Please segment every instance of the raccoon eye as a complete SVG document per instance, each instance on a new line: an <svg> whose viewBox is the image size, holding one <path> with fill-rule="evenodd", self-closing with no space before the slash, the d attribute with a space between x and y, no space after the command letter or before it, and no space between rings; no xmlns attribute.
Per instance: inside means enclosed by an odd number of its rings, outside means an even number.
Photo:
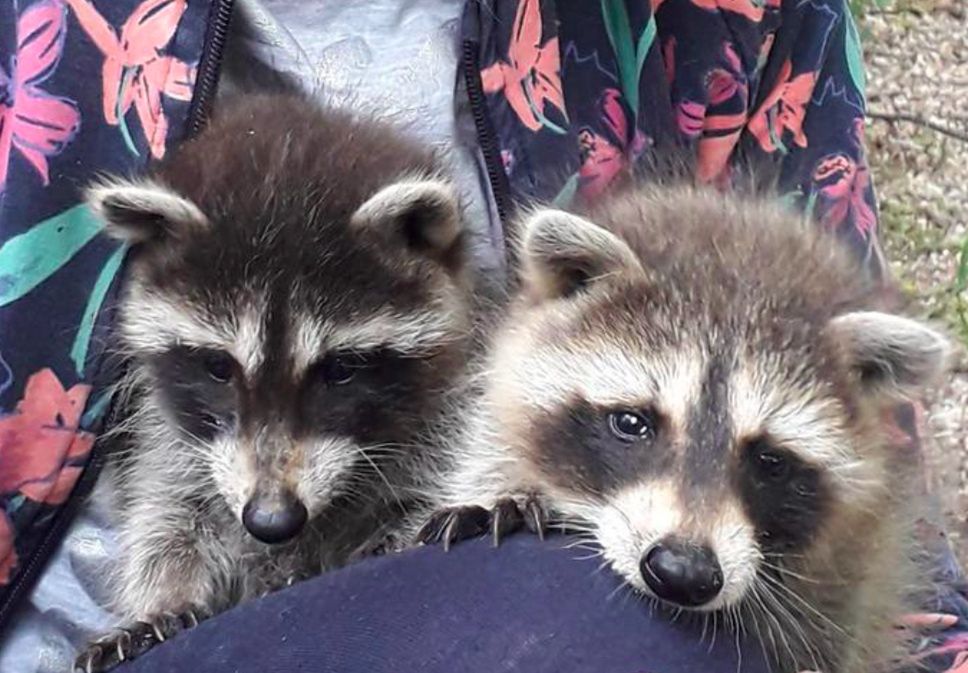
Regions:
<svg viewBox="0 0 968 673"><path fill-rule="evenodd" d="M764 448L757 451L755 455L759 472L763 477L772 481L780 481L784 479L788 476L790 469L789 462L786 457L779 452Z"/></svg>
<svg viewBox="0 0 968 673"><path fill-rule="evenodd" d="M322 364L321 373L326 383L333 385L340 385L345 384L352 380L355 374L354 367L347 357L339 355L330 355L325 358Z"/></svg>
<svg viewBox="0 0 968 673"><path fill-rule="evenodd" d="M652 438L655 434L655 422L651 415L622 410L609 414L609 426L612 433L618 438L629 442Z"/></svg>
<svg viewBox="0 0 968 673"><path fill-rule="evenodd" d="M203 362L206 371L211 378L217 382L222 383L226 383L231 380L235 372L235 362L233 358L226 353L220 352L209 352L204 355Z"/></svg>

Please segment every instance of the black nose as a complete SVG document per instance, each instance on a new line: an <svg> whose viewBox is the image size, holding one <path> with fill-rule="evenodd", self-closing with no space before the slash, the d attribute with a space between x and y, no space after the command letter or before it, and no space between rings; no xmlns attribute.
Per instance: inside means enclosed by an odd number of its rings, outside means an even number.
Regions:
<svg viewBox="0 0 968 673"><path fill-rule="evenodd" d="M723 585L723 574L714 553L708 547L702 546L686 545L672 540L664 540L652 546L646 553L640 563L640 571L646 584L659 598L684 607L698 607L711 601L718 595Z"/></svg>
<svg viewBox="0 0 968 673"><path fill-rule="evenodd" d="M284 491L278 494L266 495L257 493L244 507L241 521L250 534L260 541L270 544L286 542L296 536L306 523L308 516L307 508L290 492Z"/></svg>

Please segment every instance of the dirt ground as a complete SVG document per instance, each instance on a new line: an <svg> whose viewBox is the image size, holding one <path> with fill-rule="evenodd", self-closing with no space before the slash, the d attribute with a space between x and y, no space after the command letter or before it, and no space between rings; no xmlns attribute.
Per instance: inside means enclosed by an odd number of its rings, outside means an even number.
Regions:
<svg viewBox="0 0 968 673"><path fill-rule="evenodd" d="M968 264L968 40L968 0L896 0L884 8L868 11L859 17L868 70L868 99L871 118L868 128L869 153L881 207L883 244L895 274L921 302L926 315L947 327L960 343L955 369L933 399L928 420L931 433L926 449L930 483L940 495L952 542L964 566L968 568L968 359L965 348L968 343L968 294L955 286L963 249ZM891 118L913 116L964 136L961 140L918 123Z"/></svg>

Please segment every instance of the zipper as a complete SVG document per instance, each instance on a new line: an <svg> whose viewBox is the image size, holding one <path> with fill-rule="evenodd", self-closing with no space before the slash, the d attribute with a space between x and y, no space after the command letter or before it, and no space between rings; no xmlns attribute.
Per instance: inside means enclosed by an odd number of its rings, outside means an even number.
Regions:
<svg viewBox="0 0 968 673"><path fill-rule="evenodd" d="M0 609L0 633L2 633L23 596L31 589L53 552L61 541L65 532L81 505L92 491L105 462L107 452L104 447L103 430L114 425L118 415L118 406L116 398L112 398L100 428L102 436L96 439L90 453L86 464L66 503L60 506L37 548L32 553L27 563L19 572L16 581L9 586ZM104 360L96 377L97 385L93 386L88 403L96 399L96 395L108 389L115 379L116 368L104 365ZM102 358L108 357L102 353Z"/></svg>
<svg viewBox="0 0 968 673"><path fill-rule="evenodd" d="M213 0L208 20L208 25L205 38L205 47L198 68L196 78L196 87L188 119L188 136L194 136L199 132L208 119L219 82L222 61L231 21L234 0Z"/></svg>
<svg viewBox="0 0 968 673"><path fill-rule="evenodd" d="M103 430L115 424L119 411L117 401L112 398L101 427L101 436L95 442L87 462L67 501L55 513L39 544L20 571L15 582L7 587L0 606L0 635L5 628L24 595L31 589L82 504L86 500L93 488L110 452L104 447ZM203 127L208 118L216 91L233 8L234 0L212 0L205 37L205 45L198 67L195 90L186 125L188 134L193 136ZM106 366L104 358L110 357L105 353L101 353L102 360L96 375L92 393L102 392L115 382L119 373L116 367ZM107 322L113 325L113 319ZM117 289L112 296L117 296Z"/></svg>
<svg viewBox="0 0 968 673"><path fill-rule="evenodd" d="M506 261L510 263L516 235L511 226L510 215L513 209L508 179L503 167L495 131L487 113L486 101L480 78L480 63L478 53L478 43L471 40L464 40L462 44L461 66L478 140L500 223L504 232L505 252Z"/></svg>

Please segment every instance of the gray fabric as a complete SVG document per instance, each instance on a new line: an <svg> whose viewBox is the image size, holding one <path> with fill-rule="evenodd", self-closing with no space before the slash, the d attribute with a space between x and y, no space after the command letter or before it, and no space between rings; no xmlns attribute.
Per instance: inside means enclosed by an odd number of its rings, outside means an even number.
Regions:
<svg viewBox="0 0 968 673"><path fill-rule="evenodd" d="M223 71L223 90L229 91L276 84L294 84L335 105L345 106L392 121L438 150L461 190L470 225L472 250L489 288L500 287L503 270L503 244L497 217L486 195L486 175L477 148L472 119L462 96L457 96L459 24L463 3L452 0L347 0L325 3L296 0L238 0ZM114 547L103 485L84 507L29 598L16 617L0 649L0 673L65 673L77 647L115 622L106 610L107 576Z"/></svg>

